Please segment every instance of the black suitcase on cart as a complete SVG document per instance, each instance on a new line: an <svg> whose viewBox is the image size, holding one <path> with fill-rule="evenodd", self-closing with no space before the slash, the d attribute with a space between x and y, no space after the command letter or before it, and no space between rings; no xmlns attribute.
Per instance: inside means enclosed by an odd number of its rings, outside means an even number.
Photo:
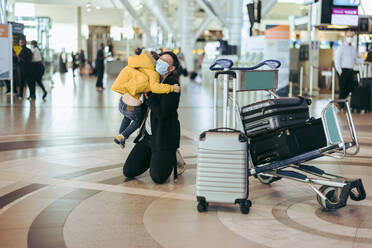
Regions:
<svg viewBox="0 0 372 248"><path fill-rule="evenodd" d="M311 119L307 121L287 128L281 129L256 136L250 139L249 149L253 164L258 165L276 161L288 158L327 146L327 141L321 119Z"/></svg>
<svg viewBox="0 0 372 248"><path fill-rule="evenodd" d="M245 131L248 137L252 137L259 134L264 133L304 122L309 119L309 106L312 100L301 97L295 97L293 98L282 98L266 100L242 107L241 111L241 115Z"/></svg>

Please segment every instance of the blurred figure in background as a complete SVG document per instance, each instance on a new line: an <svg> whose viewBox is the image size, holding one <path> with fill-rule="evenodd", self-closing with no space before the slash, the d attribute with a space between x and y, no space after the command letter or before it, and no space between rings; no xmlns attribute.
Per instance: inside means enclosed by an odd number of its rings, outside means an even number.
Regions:
<svg viewBox="0 0 372 248"><path fill-rule="evenodd" d="M339 76L339 99L344 99L348 97L352 90L355 85L354 75L354 71L353 69L355 64L360 64L364 61L358 58L358 54L355 47L353 45L354 37L354 33L348 29L345 34L345 42L341 45L340 45L336 51L334 60L335 66ZM341 109L346 105L342 102L340 102L339 105Z"/></svg>
<svg viewBox="0 0 372 248"><path fill-rule="evenodd" d="M31 66L32 58L32 52L26 45L26 37L21 37L19 43L22 48L18 56L19 61L20 77L20 88L18 97L20 100L23 98L24 88L27 84L29 87L30 95L27 99L31 100L35 99L35 86L32 82Z"/></svg>
<svg viewBox="0 0 372 248"><path fill-rule="evenodd" d="M44 74L45 71L44 60L39 47L38 46L37 41L33 40L32 42L31 40L32 61L32 82L34 86L33 89L35 92L35 87L36 83L39 85L43 92L42 98L44 102L46 100L47 92L42 82L42 78ZM32 95L36 96L34 91Z"/></svg>
<svg viewBox="0 0 372 248"><path fill-rule="evenodd" d="M78 56L79 65L80 75L84 74L85 62L86 64L85 54L83 49L81 49Z"/></svg>
<svg viewBox="0 0 372 248"><path fill-rule="evenodd" d="M63 47L62 51L59 56L59 69L60 73L66 73L67 71L67 53L66 55L65 50Z"/></svg>
<svg viewBox="0 0 372 248"><path fill-rule="evenodd" d="M113 57L114 55L114 49L113 51L114 48L112 43L112 39L110 39L112 38L108 39L107 43L108 47L109 56Z"/></svg>
<svg viewBox="0 0 372 248"><path fill-rule="evenodd" d="M96 86L97 90L101 91L105 88L103 88L103 84L104 69L104 58L105 60L104 50L105 46L104 43L101 43L100 45L100 49L98 49L97 54L95 67L97 72L97 79Z"/></svg>
<svg viewBox="0 0 372 248"><path fill-rule="evenodd" d="M77 56L77 54L74 54L73 50L71 53L72 63L72 73L74 78L75 76L75 71L78 67Z"/></svg>

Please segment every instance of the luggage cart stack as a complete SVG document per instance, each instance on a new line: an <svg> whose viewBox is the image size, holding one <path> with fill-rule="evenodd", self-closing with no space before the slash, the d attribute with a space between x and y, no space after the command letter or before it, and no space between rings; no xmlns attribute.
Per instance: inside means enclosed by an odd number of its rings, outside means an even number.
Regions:
<svg viewBox="0 0 372 248"><path fill-rule="evenodd" d="M209 202L240 203L242 212L247 214L252 203L248 200L249 190L249 177L254 175L262 184L269 184L284 178L306 183L315 191L318 203L325 211L334 210L346 206L349 195L352 200L359 201L366 198L366 193L360 178L352 179L331 174L315 166L306 164L306 162L324 156L329 156L340 159L348 155L356 155L359 151L359 144L348 100L337 100L331 101L325 106L319 119L310 118L308 114L308 107L311 103L310 99L300 98L281 98L274 93L277 88L279 61L273 60L267 60L253 67L247 68L232 67L232 61L225 59L219 59L209 69L216 71L214 85L214 117L215 129L218 125L217 94L217 78L221 75L225 76L224 84L223 111L223 126L218 129L210 130L201 134L198 150L197 173L197 188L196 192L199 212L207 211ZM236 92L242 91L265 91L270 93L274 98L239 108L236 101ZM246 155L236 160L232 154L237 153L237 146L233 147L227 142L223 143L225 132L234 132L240 141L247 139L246 150ZM337 114L336 104L342 101L346 106L346 117L351 140L346 142ZM228 80L233 79L232 101L234 108L238 111L233 111L233 129L228 129L227 113L228 103ZM224 132L216 134L219 138L213 141L223 142L219 147L220 151L211 145L206 145L205 141L208 136L208 132L216 132L216 130L224 130ZM242 192L240 199L232 199L226 200L226 192ZM241 161L245 159L247 171L240 167L240 171L235 169L237 160ZM237 116L241 116L239 124L245 129L240 132L236 129L235 120ZM236 177L246 181L247 190L243 191L244 184L236 184ZM226 156L221 160L221 151L227 152L230 146L230 156ZM269 66L270 70L256 70L265 65ZM240 79L237 83L237 73Z"/></svg>

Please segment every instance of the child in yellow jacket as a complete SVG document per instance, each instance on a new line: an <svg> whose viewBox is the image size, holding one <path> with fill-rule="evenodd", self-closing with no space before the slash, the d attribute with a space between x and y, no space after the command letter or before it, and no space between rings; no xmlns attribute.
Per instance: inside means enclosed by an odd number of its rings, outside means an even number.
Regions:
<svg viewBox="0 0 372 248"><path fill-rule="evenodd" d="M159 74L155 70L156 61L152 54L148 52L144 52L139 55L130 56L128 59L128 65L122 69L120 73L114 82L112 90L122 95L119 102L119 110L124 116L121 123L118 136L114 139L115 143L120 144L123 149L125 145L125 141L141 124L143 117L143 110L141 106L143 102L143 97L144 93L149 92L160 94L165 94L173 92L180 92L180 87L177 85L161 84Z"/></svg>

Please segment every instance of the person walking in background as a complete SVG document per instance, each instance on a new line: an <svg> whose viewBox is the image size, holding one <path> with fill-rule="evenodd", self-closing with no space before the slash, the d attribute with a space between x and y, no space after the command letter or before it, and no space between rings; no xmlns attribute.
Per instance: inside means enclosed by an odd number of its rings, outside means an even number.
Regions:
<svg viewBox="0 0 372 248"><path fill-rule="evenodd" d="M352 44L354 36L353 32L349 30L345 34L345 42L337 48L335 55L334 63L339 76L339 99L343 99L347 98L350 93L355 85L354 78L354 71L353 69L355 64L357 63L361 64L363 62L358 56L356 49ZM345 105L342 101L339 105L341 109L345 107Z"/></svg>
<svg viewBox="0 0 372 248"><path fill-rule="evenodd" d="M18 97L20 100L23 98L24 88L27 84L29 86L29 90L30 94L28 100L32 100L35 99L35 86L32 82L31 66L32 58L32 52L26 45L26 38L22 37L19 42L19 43L22 48L18 56L19 61L20 77L20 88Z"/></svg>
<svg viewBox="0 0 372 248"><path fill-rule="evenodd" d="M104 89L103 86L104 67L104 58L105 60L104 52L105 45L103 43L100 44L100 49L98 50L96 58L96 62L95 67L97 71L97 79L96 86L97 90L101 91Z"/></svg>
<svg viewBox="0 0 372 248"><path fill-rule="evenodd" d="M86 64L85 54L83 49L81 49L78 56L79 65L80 75L84 74L85 62Z"/></svg>
<svg viewBox="0 0 372 248"><path fill-rule="evenodd" d="M42 98L44 102L46 100L47 92L42 82L42 78L44 74L45 70L44 64L43 57L37 43L37 41L33 40L32 42L31 40L32 62L32 76L33 84L35 87L36 83L39 85L43 92ZM34 95L35 97L35 92Z"/></svg>
<svg viewBox="0 0 372 248"><path fill-rule="evenodd" d="M59 56L59 69L60 73L66 73L67 71L67 56L65 52L65 50L63 47L62 51Z"/></svg>
<svg viewBox="0 0 372 248"><path fill-rule="evenodd" d="M78 67L77 58L77 54L74 54L73 50L71 53L72 63L72 73L74 78L75 76L75 71Z"/></svg>

